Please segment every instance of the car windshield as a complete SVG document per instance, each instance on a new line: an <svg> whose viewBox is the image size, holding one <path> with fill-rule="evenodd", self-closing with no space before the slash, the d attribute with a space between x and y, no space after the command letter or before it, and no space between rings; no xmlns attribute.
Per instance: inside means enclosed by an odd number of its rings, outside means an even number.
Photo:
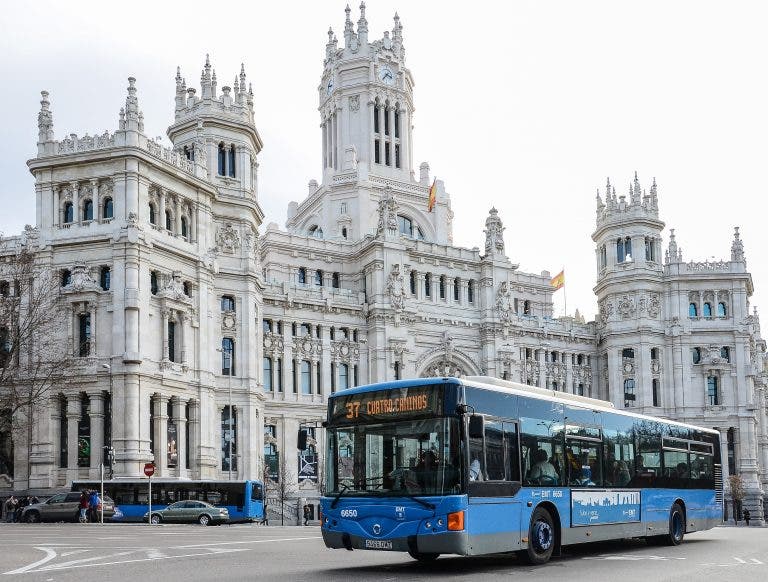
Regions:
<svg viewBox="0 0 768 582"><path fill-rule="evenodd" d="M460 457L457 419L448 418L432 418L432 419L374 424L365 423L347 427L332 428L328 432L329 459L333 459L327 472L329 494L380 496L425 495L440 495L460 492Z"/></svg>

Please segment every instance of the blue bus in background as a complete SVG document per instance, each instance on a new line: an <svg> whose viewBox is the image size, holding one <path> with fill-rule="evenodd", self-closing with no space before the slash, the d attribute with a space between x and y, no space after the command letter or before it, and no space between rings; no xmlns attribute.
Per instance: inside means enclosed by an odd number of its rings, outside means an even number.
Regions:
<svg viewBox="0 0 768 582"><path fill-rule="evenodd" d="M264 517L264 485L258 481L208 481L176 480L164 478L152 478L152 509L163 508L172 503L183 500L192 500L205 501L219 507L227 507L231 522L244 521L262 521ZM112 499L123 514L119 521L130 521L141 522L148 509L148 479L117 479L104 482L104 493ZM100 491L100 481L74 481L70 490L79 491L84 489Z"/></svg>
<svg viewBox="0 0 768 582"><path fill-rule="evenodd" d="M407 551L416 560L432 561L442 554L475 555L516 551L528 563L543 564L564 545L633 537L678 546L686 533L709 529L722 522L722 479L719 432L615 409L609 402L483 377L406 380L347 389L330 396L328 406L326 492L321 501L323 540L331 548Z"/></svg>

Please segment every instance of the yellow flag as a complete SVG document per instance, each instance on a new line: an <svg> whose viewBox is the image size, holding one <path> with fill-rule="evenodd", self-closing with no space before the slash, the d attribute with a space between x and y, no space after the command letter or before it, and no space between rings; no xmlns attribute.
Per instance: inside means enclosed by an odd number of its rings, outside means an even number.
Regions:
<svg viewBox="0 0 768 582"><path fill-rule="evenodd" d="M551 279L550 283L554 290L556 291L563 287L565 283L564 273L563 269L561 272Z"/></svg>
<svg viewBox="0 0 768 582"><path fill-rule="evenodd" d="M428 211L431 212L435 206L436 200L436 190L437 192L436 183L436 178L435 178L432 185L429 190Z"/></svg>

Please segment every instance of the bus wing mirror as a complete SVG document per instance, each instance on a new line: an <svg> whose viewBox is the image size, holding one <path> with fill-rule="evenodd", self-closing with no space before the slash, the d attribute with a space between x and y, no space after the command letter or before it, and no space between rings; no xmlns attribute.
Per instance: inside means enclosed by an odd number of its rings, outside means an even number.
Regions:
<svg viewBox="0 0 768 582"><path fill-rule="evenodd" d="M469 418L469 438L476 438L480 439L484 437L484 419L482 415L472 414Z"/></svg>
<svg viewBox="0 0 768 582"><path fill-rule="evenodd" d="M298 433L297 442L297 449L302 451L307 449L307 445L308 431L305 429L299 429Z"/></svg>

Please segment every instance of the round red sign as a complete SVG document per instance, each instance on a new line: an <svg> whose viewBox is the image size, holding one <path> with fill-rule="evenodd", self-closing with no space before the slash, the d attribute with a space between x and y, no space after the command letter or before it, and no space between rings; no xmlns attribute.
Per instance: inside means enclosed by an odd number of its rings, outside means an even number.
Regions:
<svg viewBox="0 0 768 582"><path fill-rule="evenodd" d="M148 477L149 477L153 476L155 469L155 465L152 463L146 463L144 466L144 474Z"/></svg>

